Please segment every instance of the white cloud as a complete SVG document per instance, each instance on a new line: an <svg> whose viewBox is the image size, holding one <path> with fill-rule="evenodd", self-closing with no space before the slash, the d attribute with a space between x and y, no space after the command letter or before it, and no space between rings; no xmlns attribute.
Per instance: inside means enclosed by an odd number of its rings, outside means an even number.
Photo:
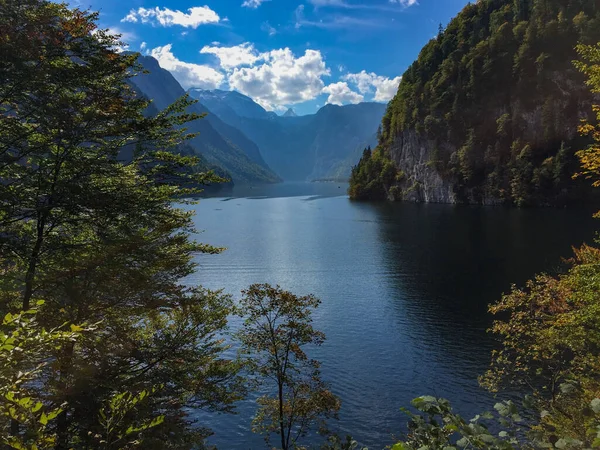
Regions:
<svg viewBox="0 0 600 450"><path fill-rule="evenodd" d="M231 47L209 46L204 46L199 52L203 54L213 54L219 59L221 67L228 70L241 66L250 65L254 64L260 57L257 53L253 45L249 43L244 43L240 45Z"/></svg>
<svg viewBox="0 0 600 450"><path fill-rule="evenodd" d="M271 0L244 0L243 4L242 2L242 7L252 8L255 9L257 8L263 3Z"/></svg>
<svg viewBox="0 0 600 450"><path fill-rule="evenodd" d="M145 51L147 47L147 43L146 42L142 42L140 45L140 52L144 52L144 49Z"/></svg>
<svg viewBox="0 0 600 450"><path fill-rule="evenodd" d="M255 101L267 109L273 110L283 105L295 104L314 99L320 94L324 86L322 77L330 75L330 71L327 67L320 51L312 50L306 50L303 56L297 58L288 47L260 54L259 58L265 63L250 67L237 67L231 73L228 79L230 88L252 97Z"/></svg>
<svg viewBox="0 0 600 450"><path fill-rule="evenodd" d="M356 4L347 3L345 0L308 0L315 8L324 7L333 7L351 9L366 9L370 8L370 5Z"/></svg>
<svg viewBox="0 0 600 450"><path fill-rule="evenodd" d="M136 10L132 9L128 15L121 20L121 22L137 22L157 24L162 26L169 27L175 25L186 27L196 28L200 25L213 23L217 23L221 20L218 14L207 6L189 8L187 13L177 10L172 10L168 8L145 8L141 7Z"/></svg>
<svg viewBox="0 0 600 450"><path fill-rule="evenodd" d="M266 21L261 24L261 30L268 33L270 37L271 36L276 35L277 31L273 26L272 27L268 21Z"/></svg>
<svg viewBox="0 0 600 450"><path fill-rule="evenodd" d="M158 60L161 67L170 71L185 90L191 87L197 87L205 89L216 89L223 83L224 75L216 70L208 66L195 64L182 61L176 58L171 50L172 46L171 43L161 47L157 47L151 50L150 55Z"/></svg>
<svg viewBox="0 0 600 450"><path fill-rule="evenodd" d="M346 82L336 82L338 83L333 83L323 88L322 92L329 95L327 100L327 104L341 105L349 103L354 104L362 102L364 100L364 96L356 92L352 91Z"/></svg>
<svg viewBox="0 0 600 450"><path fill-rule="evenodd" d="M416 0L389 0L391 4L392 3L396 3L401 5L406 8L418 4L418 1Z"/></svg>
<svg viewBox="0 0 600 450"><path fill-rule="evenodd" d="M380 19L376 19L363 17L355 17L347 15L340 15L328 16L324 19L313 20L306 17L305 11L306 9L302 3L296 9L294 13L295 17L295 28L299 29L303 27L311 27L325 29L345 29L368 28L378 28L384 26Z"/></svg>
<svg viewBox="0 0 600 450"><path fill-rule="evenodd" d="M378 75L374 73L368 73L364 70L359 73L343 75L342 79L350 82L356 85L360 93L364 94L373 92L373 88L375 90L375 94L373 100L377 102L388 102L396 93L402 77L399 76L392 79Z"/></svg>

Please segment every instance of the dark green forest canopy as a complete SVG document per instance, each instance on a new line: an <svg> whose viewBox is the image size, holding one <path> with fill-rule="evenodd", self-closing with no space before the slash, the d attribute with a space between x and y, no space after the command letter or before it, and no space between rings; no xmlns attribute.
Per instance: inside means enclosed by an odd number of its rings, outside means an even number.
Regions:
<svg viewBox="0 0 600 450"><path fill-rule="evenodd" d="M423 48L418 58L404 74L398 92L389 105L382 122L379 145L372 155L386 159L395 159L394 148L402 144L401 134L414 132L429 150L429 166L450 183L460 201L478 202L485 197L516 204L562 204L582 196L581 186L570 178L578 166L573 152L585 145L577 130L580 120L591 116L592 97L572 62L578 58L574 48L579 43L590 44L600 41L600 4L595 0L483 0L468 5ZM387 175L382 189L373 190L367 187L382 176L365 160L355 169L350 192L354 198L403 197L391 190L398 180ZM410 180L405 180L404 189L410 189Z"/></svg>

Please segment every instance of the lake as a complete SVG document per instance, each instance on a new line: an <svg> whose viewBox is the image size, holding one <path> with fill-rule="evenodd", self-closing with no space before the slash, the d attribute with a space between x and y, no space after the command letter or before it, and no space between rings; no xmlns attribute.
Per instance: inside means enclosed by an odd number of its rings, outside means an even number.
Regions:
<svg viewBox="0 0 600 450"><path fill-rule="evenodd" d="M362 444L377 450L393 442L392 436L401 433L407 420L398 408L409 405L412 398L427 394L449 398L457 411L470 418L480 411L493 409L494 399L478 387L477 378L486 368L494 341L486 332L492 320L486 309L515 283L520 285L539 271L555 272L561 265L561 257L571 256L571 246L592 241L597 224L590 210L542 209L350 202L346 194L347 185L334 183L288 183L254 188L234 188L233 192L206 199L194 206L200 241L229 248L222 255L198 255L199 271L187 281L210 288L223 288L238 299L240 290L253 283L269 282L301 295L312 293L323 301L315 316L315 327L326 333L327 341L310 355L323 363L323 376L343 402L339 421L331 421L331 428L342 435L350 434ZM250 399L239 404L237 416L196 413L202 424L216 431L210 442L222 449L266 449L263 439L249 431L256 404Z"/></svg>

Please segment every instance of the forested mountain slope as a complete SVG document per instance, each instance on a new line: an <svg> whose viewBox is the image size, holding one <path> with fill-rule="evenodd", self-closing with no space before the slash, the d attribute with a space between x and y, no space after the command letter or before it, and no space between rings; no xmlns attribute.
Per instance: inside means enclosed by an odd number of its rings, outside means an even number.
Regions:
<svg viewBox="0 0 600 450"><path fill-rule="evenodd" d="M291 113L281 116L267 111L247 97L239 93L214 90L191 89L189 93L212 111L228 124L239 129L257 144L267 164L280 176L286 180L301 181L328 178L345 179L349 177L351 168L366 145L376 145L375 133L385 111L385 105L374 103L365 103L343 106L327 105L313 115L297 116Z"/></svg>
<svg viewBox="0 0 600 450"><path fill-rule="evenodd" d="M189 131L195 133L200 135L187 143L210 164L222 168L230 174L234 182L276 182L280 180L265 163L256 144L247 137L239 130L221 120L200 102L190 108L190 112L203 113L208 113L205 118L188 124ZM153 100L153 105L159 110L163 109L185 94L184 90L170 73L166 70L161 68L154 58L147 56L141 56L138 61L148 70L147 74L139 75L133 79L138 89L149 98Z"/></svg>
<svg viewBox="0 0 600 450"><path fill-rule="evenodd" d="M385 198L429 202L464 203L563 204L583 197L581 183L570 178L578 166L574 152L584 146L577 129L581 119L590 116L592 97L572 62L578 57L574 48L578 42L591 43L600 41L600 3L596 0L481 0L465 7L436 38L430 41L404 75L397 94L390 103L382 122L382 133L378 148L372 153L367 151L353 172L350 194L354 199Z"/></svg>

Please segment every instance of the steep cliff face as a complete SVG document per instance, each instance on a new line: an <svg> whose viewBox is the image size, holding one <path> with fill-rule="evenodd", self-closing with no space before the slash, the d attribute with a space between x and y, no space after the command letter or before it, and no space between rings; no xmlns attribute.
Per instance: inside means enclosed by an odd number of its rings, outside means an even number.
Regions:
<svg viewBox="0 0 600 450"><path fill-rule="evenodd" d="M436 203L458 203L452 184L449 180L444 180L431 164L434 143L419 136L415 131L407 130L396 136L389 149L391 158L402 175L398 180L387 189L387 199L392 200L403 200L415 202Z"/></svg>
<svg viewBox="0 0 600 450"><path fill-rule="evenodd" d="M455 171L442 171L436 161L440 154L457 155L460 149L449 142L439 142L411 129L402 131L395 136L387 146L387 153L402 175L386 189L388 200L395 201L399 200L429 203L463 203L489 205L496 205L507 203L507 193L498 191L485 184L481 186L464 186ZM491 118L511 117L511 122L519 123L519 138L537 152L541 153L548 150L555 153L543 161L553 164L554 175L563 178L565 185L559 190L550 187L559 203L567 202L570 198L585 195L586 187L571 183L570 174L576 170L577 165L573 154L574 149L581 148L585 145L577 130L581 121L588 118L592 103L600 102L600 98L593 99L583 84L575 85L556 74L557 85L564 83L569 85L563 99L555 99L554 106L562 117L557 117L556 136L552 143L548 143L543 106L539 106L528 109L517 99L502 110L498 110L488 113ZM565 150L564 160L557 166L561 145ZM484 155L486 148L474 149Z"/></svg>
<svg viewBox="0 0 600 450"><path fill-rule="evenodd" d="M397 93L390 103L382 121L382 130L377 148L372 153L364 153L351 181L351 196L362 199L384 198L432 202L533 205L559 205L582 200L585 196L585 183L571 178L579 165L574 153L587 145L577 131L581 119L592 116L591 106L595 101L572 62L578 57L575 48L578 43L594 43L600 40L600 11L597 0L481 0L469 4L432 40L423 48L418 58L404 74ZM396 175L384 161L393 161Z"/></svg>

